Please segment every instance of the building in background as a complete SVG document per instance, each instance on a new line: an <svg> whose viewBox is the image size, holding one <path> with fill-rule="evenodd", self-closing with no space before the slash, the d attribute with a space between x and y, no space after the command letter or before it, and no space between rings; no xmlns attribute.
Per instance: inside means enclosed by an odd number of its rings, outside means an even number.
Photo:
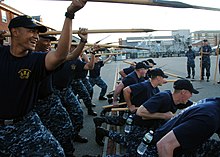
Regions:
<svg viewBox="0 0 220 157"><path fill-rule="evenodd" d="M4 30L8 31L8 25L11 19L12 19L17 16L21 15L25 15L25 14L18 10L14 8L9 6L2 1L0 1L0 30ZM46 26L48 29L48 31L56 31L56 30L50 27L43 24L42 21L41 17L39 16L35 16L34 18L38 24ZM10 38L8 37L6 37L4 42L6 43L4 44L10 44Z"/></svg>
<svg viewBox="0 0 220 157"><path fill-rule="evenodd" d="M220 39L220 30L216 30L198 31L192 32L191 33L189 29L184 29L182 30L176 30L171 32L171 36L153 36L150 34L149 36L139 37L128 37L120 42L124 45L126 45L140 47L146 48L150 49L148 51L134 50L125 50L129 52L129 53L126 58L157 57L161 57L180 56L185 56L185 52L187 51L189 45L192 45L194 50L197 52L201 46L204 39L208 39L210 46L214 48L217 47L218 43Z"/></svg>
<svg viewBox="0 0 220 157"><path fill-rule="evenodd" d="M211 47L218 45L218 43L220 39L220 30L199 30L201 31L196 31L191 33L192 40L196 41L200 41L198 40L202 41L203 39L207 39Z"/></svg>

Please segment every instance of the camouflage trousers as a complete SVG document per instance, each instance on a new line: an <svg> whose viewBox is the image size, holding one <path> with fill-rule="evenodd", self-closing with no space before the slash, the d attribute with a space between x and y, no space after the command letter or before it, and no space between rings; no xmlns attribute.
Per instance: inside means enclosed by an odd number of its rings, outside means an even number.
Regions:
<svg viewBox="0 0 220 157"><path fill-rule="evenodd" d="M194 150L190 153L180 154L175 154L174 157L220 157L220 141L217 141L213 139L209 139L198 147L198 148ZM151 145L149 146L148 147L148 151L147 151L141 156L144 157L158 157L157 149L155 145Z"/></svg>
<svg viewBox="0 0 220 157"><path fill-rule="evenodd" d="M115 131L111 130L109 130L109 132L108 137L119 144L127 147L129 143L129 141L133 140L131 141L135 140L130 137L132 134L134 127L134 125L132 125L131 132L129 133L119 133ZM125 124L126 119L125 119L122 117L121 119L123 120L123 124Z"/></svg>
<svg viewBox="0 0 220 157"><path fill-rule="evenodd" d="M128 156L136 157L140 155L137 153L137 149L143 138L145 134L148 130L147 128L138 126L136 125L134 125L132 130L127 137L127 144L128 142L127 146L126 153Z"/></svg>
<svg viewBox="0 0 220 157"><path fill-rule="evenodd" d="M202 144L196 149L190 153L180 154L175 154L174 157L219 157L220 155L220 141L217 141L213 139L210 139L208 140ZM158 157L157 149L156 146L152 145L148 146L148 151L147 151L141 156L144 157Z"/></svg>
<svg viewBox="0 0 220 157"><path fill-rule="evenodd" d="M109 130L108 137L111 139L115 142L121 145L126 146L127 146L127 138L128 134L123 134L113 130Z"/></svg>
<svg viewBox="0 0 220 157"><path fill-rule="evenodd" d="M89 93L91 100L93 96L93 88L90 82L89 83L89 79L85 77L85 78L82 79L82 81L84 85Z"/></svg>
<svg viewBox="0 0 220 157"><path fill-rule="evenodd" d="M101 117L104 119L105 123L118 126L123 126L125 124L126 120L127 119L123 119L123 115L112 115L114 116L109 116Z"/></svg>
<svg viewBox="0 0 220 157"><path fill-rule="evenodd" d="M64 108L62 104L59 96L55 94L51 94L51 95L44 99L40 100L38 100L34 110L39 116L42 122L52 133L59 142L63 148L66 154L70 154L74 152L72 140L72 135L74 131L74 128L69 115L65 108Z"/></svg>
<svg viewBox="0 0 220 157"><path fill-rule="evenodd" d="M178 157L220 157L220 141L217 141L213 139L210 139L205 142L194 151L192 152L194 153L181 155L179 156L175 156Z"/></svg>
<svg viewBox="0 0 220 157"><path fill-rule="evenodd" d="M88 91L87 90L82 81L83 80L79 80L79 79L77 80L73 80L71 86L72 84L72 88L75 92L75 93L79 95L80 99L82 99L85 105L88 109L91 109L92 107L92 101Z"/></svg>
<svg viewBox="0 0 220 157"><path fill-rule="evenodd" d="M192 71L192 76L195 76L195 64L194 66L190 65L187 64L187 70L188 76L191 76L191 69Z"/></svg>
<svg viewBox="0 0 220 157"><path fill-rule="evenodd" d="M61 101L63 105L66 109L69 114L71 120L74 127L75 127L74 130L75 135L72 136L74 137L79 133L81 128L82 128L83 124L83 111L79 102L77 98L72 91L71 87L67 87L69 88L65 88L61 91L60 92Z"/></svg>
<svg viewBox="0 0 220 157"><path fill-rule="evenodd" d="M105 95L107 91L107 84L103 81L101 77L100 76L96 78L89 78L90 84L91 82L92 87L96 85L101 88L100 96L105 96Z"/></svg>
<svg viewBox="0 0 220 157"><path fill-rule="evenodd" d="M205 69L206 71L206 76L209 77L210 77L210 68L211 66L209 62L204 62L202 63L202 67L201 71L202 69L201 74L203 77L205 74ZM201 63L200 62L200 64L201 64Z"/></svg>
<svg viewBox="0 0 220 157"><path fill-rule="evenodd" d="M199 146L200 147L196 149L191 153L186 154L182 154L176 155L175 153L174 157L220 157L220 141L217 141L213 139L211 141L210 139L206 141L206 142ZM147 150L143 155L139 155L138 153L135 155L131 154L127 154L127 153L123 155L108 155L108 157L141 157L158 157L158 154L157 149L155 145L149 145Z"/></svg>
<svg viewBox="0 0 220 157"><path fill-rule="evenodd" d="M0 125L0 156L3 157L10 156L23 157L64 157L65 155L63 149L59 143L47 128L44 126L36 112L31 112L25 116L22 120L12 125Z"/></svg>

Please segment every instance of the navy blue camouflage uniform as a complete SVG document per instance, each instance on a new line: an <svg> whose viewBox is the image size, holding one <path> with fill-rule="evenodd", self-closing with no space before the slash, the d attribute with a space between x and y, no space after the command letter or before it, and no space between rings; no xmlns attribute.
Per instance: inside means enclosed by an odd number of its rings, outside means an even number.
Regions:
<svg viewBox="0 0 220 157"><path fill-rule="evenodd" d="M85 76L81 76L85 73L83 73L84 69L84 67L86 64L86 62L84 62L80 59L78 59L80 58L76 59L74 63L75 63L75 69L72 74L73 74L73 80L71 86L72 84L72 89L74 90L75 94L78 94L80 98L81 99L82 99L84 103L88 110L91 110L92 108L92 101L89 93L87 89L83 83L81 78Z"/></svg>
<svg viewBox="0 0 220 157"><path fill-rule="evenodd" d="M88 74L89 70L85 70L85 68L81 73L81 79L84 85L89 93L91 100L93 97L93 87L90 82L88 76ZM83 58L82 61L85 61Z"/></svg>
<svg viewBox="0 0 220 157"><path fill-rule="evenodd" d="M220 141L213 139L209 138L216 132L219 136L220 130L220 114L219 116L220 110L219 106L220 104L220 98L208 98L200 101L190 107L189 107L184 110L179 114L171 119L155 131L153 141L147 152L142 156L147 157L158 157L157 153L156 144L160 139L170 131L173 130L176 137L181 146L181 147L175 149L174 153L174 157L220 157Z"/></svg>
<svg viewBox="0 0 220 157"><path fill-rule="evenodd" d="M126 119L123 118L124 111L120 111L119 114L119 116L106 116L102 118L104 118L106 123L109 124L120 126L123 126L125 124L126 120ZM124 84L124 88L130 85L131 85L145 81L145 79L144 78L140 78L138 77L136 72L134 71L132 72L123 79L122 82ZM118 102L124 102L125 100L124 101L123 90L120 94L120 101Z"/></svg>
<svg viewBox="0 0 220 157"><path fill-rule="evenodd" d="M38 114L41 119L42 123L48 128L59 142L63 148L66 155L66 156L71 155L73 154L74 150L71 139L72 139L72 133L74 130L70 117L68 113L62 104L59 96L54 90L52 84L52 74L45 79L41 82L38 95L38 99L36 104L34 110Z"/></svg>
<svg viewBox="0 0 220 157"><path fill-rule="evenodd" d="M75 67L74 61L71 60L69 61L64 62L61 69L55 73L54 72L53 84L57 90L56 92L58 93L61 99L61 101L63 105L66 109L69 114L71 120L74 128L73 137L73 139L78 135L83 125L83 111L81 107L81 105L74 93L71 87L71 83L73 79L73 77L72 73L74 70L76 66Z"/></svg>
<svg viewBox="0 0 220 157"><path fill-rule="evenodd" d="M32 111L37 98L38 88L40 82L50 74L45 67L45 59L46 53L30 52L24 57L16 57L11 55L10 50L10 46L0 46L0 62L1 66L0 71L2 79L0 83L1 90L0 91L1 102L2 104L0 110L0 148L1 156L12 154L10 155L15 156L58 156L60 157L65 156L63 149L59 143L54 137L51 133L42 123L39 117L36 113Z"/></svg>
<svg viewBox="0 0 220 157"><path fill-rule="evenodd" d="M126 152L128 155L133 157L138 156L137 149L137 148L144 136L147 131L149 131L149 129L154 130L164 123L166 121L164 120L160 119L147 120L143 120L141 116L135 115L134 120L134 128L128 136L129 136L128 140L127 141L128 143ZM160 92L153 96L144 103L143 106L151 113L153 113L158 112L163 113L171 111L173 113L175 113L177 110L176 104L175 106L173 99L171 91L163 91L165 92Z"/></svg>
<svg viewBox="0 0 220 157"><path fill-rule="evenodd" d="M192 76L194 79L195 73L195 56L196 58L195 53L190 47L189 49L186 53L187 61L187 69L188 77L191 77L191 69L192 71Z"/></svg>
<svg viewBox="0 0 220 157"><path fill-rule="evenodd" d="M151 97L156 94L160 92L159 88L157 87L153 87L150 81L148 80L146 81L135 84L129 86L131 90L131 96L132 94L131 101L133 105L134 103L136 107L139 107L141 105ZM126 146L129 143L126 141L131 141L130 135L131 133L125 135L112 130L110 130L109 133L108 137L112 139L116 142L122 145ZM146 128L144 127L140 127L137 125L133 125L132 128L135 131L131 131L136 133L139 132L145 132L146 130ZM135 115L136 114L133 114L133 118Z"/></svg>
<svg viewBox="0 0 220 157"><path fill-rule="evenodd" d="M89 93L91 100L93 97L93 88L88 78L87 77L87 73L86 73L85 77L82 78L82 81L84 85Z"/></svg>
<svg viewBox="0 0 220 157"><path fill-rule="evenodd" d="M202 54L202 60L200 64L202 64L202 68L201 71L202 69L201 73L202 79L204 79L205 71L206 69L206 76L208 80L210 76L210 70L211 64L210 59L210 55L212 51L211 46L209 45L205 45L207 46L203 46L199 49L202 49L202 52L206 52L206 53L208 52L209 54Z"/></svg>
<svg viewBox="0 0 220 157"><path fill-rule="evenodd" d="M24 118L24 119L14 124L10 125L0 125L0 156L3 157L7 157L11 155L14 156L37 156L44 156L53 157L51 156L60 157L65 157L63 149L60 145L60 144L47 128L44 126L39 117L35 112L31 112L22 118Z"/></svg>
<svg viewBox="0 0 220 157"><path fill-rule="evenodd" d="M89 70L89 80L92 86L92 87L96 85L101 88L100 97L106 96L105 95L107 91L107 87L108 87L104 80L103 80L100 75L101 72L101 68L104 66L104 62L102 61L97 61L99 62L95 63L94 68L93 70Z"/></svg>

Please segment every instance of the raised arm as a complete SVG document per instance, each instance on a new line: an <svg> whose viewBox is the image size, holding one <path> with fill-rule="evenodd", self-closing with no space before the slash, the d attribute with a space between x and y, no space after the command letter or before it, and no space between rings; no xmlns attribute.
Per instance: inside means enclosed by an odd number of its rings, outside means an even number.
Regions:
<svg viewBox="0 0 220 157"><path fill-rule="evenodd" d="M68 8L67 9L66 16L61 34L60 39L59 39L57 48L55 51L51 51L46 55L45 60L45 65L47 70L53 70L65 61L67 55L70 50L71 43L72 37L72 20L74 17L73 15L79 10L84 7L87 1L88 0L72 0L72 2Z"/></svg>
<svg viewBox="0 0 220 157"><path fill-rule="evenodd" d="M72 52L68 53L68 54L66 58L66 60L72 60L78 58L79 56L82 52L86 43L87 43L88 33L86 28L80 28L78 32L78 35L81 39L79 45L76 45L78 46L74 49L70 51Z"/></svg>
<svg viewBox="0 0 220 157"><path fill-rule="evenodd" d="M94 68L95 60L95 54L97 53L95 53L99 48L99 46L95 43L93 46L92 52L90 52L91 56L91 58L89 62L84 66L84 69L88 70L92 70Z"/></svg>
<svg viewBox="0 0 220 157"><path fill-rule="evenodd" d="M103 63L104 64L108 62L112 57L114 55L109 55L109 57L104 60Z"/></svg>
<svg viewBox="0 0 220 157"><path fill-rule="evenodd" d="M86 52L83 52L81 56L82 60L83 58L85 62L88 63L90 62L89 58Z"/></svg>

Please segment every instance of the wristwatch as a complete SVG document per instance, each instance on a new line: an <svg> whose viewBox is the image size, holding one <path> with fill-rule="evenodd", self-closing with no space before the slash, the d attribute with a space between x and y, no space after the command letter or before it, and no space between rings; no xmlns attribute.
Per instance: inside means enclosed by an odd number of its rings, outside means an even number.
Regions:
<svg viewBox="0 0 220 157"><path fill-rule="evenodd" d="M82 38L81 37L80 42L85 43L87 43L87 40Z"/></svg>
<svg viewBox="0 0 220 157"><path fill-rule="evenodd" d="M66 18L73 19L74 19L75 14L73 13L66 12L65 14Z"/></svg>

